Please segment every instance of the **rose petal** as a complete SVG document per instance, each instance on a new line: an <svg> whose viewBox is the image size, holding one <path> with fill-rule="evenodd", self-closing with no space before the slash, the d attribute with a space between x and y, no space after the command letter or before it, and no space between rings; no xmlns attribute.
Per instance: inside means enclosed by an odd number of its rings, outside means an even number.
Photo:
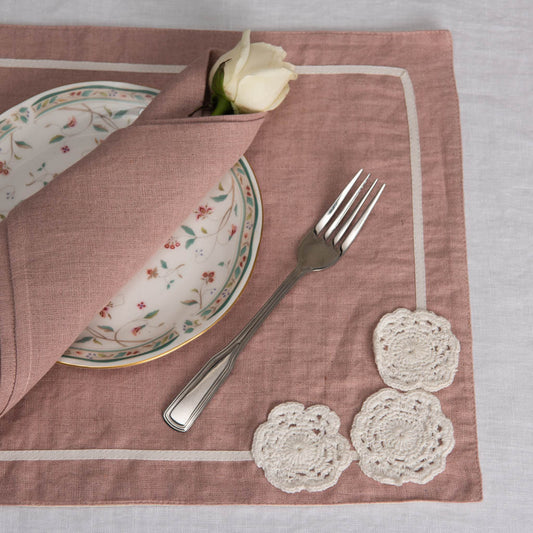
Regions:
<svg viewBox="0 0 533 533"><path fill-rule="evenodd" d="M272 109L275 102L279 105L288 92L285 88L290 80L294 79L296 73L283 67L269 70L266 69L245 77L239 83L237 94L235 99L235 103L240 110L247 112L264 111L268 109ZM279 98L284 93L282 99Z"/></svg>
<svg viewBox="0 0 533 533"><path fill-rule="evenodd" d="M237 87L237 83L236 76L239 74L246 63L250 52L250 30L246 30L243 34L238 44L231 50L222 55L215 63L210 72L209 77L209 86L211 87L213 78L216 71L222 63L225 63L224 68L224 90L230 99L234 99Z"/></svg>

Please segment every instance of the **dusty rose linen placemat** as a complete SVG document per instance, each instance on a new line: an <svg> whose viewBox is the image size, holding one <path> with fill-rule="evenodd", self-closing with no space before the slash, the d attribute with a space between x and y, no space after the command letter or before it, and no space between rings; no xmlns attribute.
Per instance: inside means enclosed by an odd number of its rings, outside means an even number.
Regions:
<svg viewBox="0 0 533 533"><path fill-rule="evenodd" d="M450 33L443 31L402 33L293 33L255 32L251 38L283 46L301 73L284 105L269 115L246 155L257 175L264 205L264 231L254 273L240 300L218 325L176 352L150 363L116 370L92 370L57 365L0 422L0 503L8 504L66 505L119 503L190 504L321 504L417 500L480 501L481 479L478 462L463 205L460 132ZM354 465L345 471L336 486L324 492L287 495L271 486L249 456L253 432L277 403L292 400L307 405L324 403L340 415L342 435L348 436L353 418L368 396L384 386L375 366L371 343L373 330L381 315L398 307L425 307L448 318L461 344L460 367L452 385L436 393L454 427L456 446L448 457L446 470L427 485L406 484L400 487L378 484ZM235 32L188 31L117 28L4 26L0 28L0 106L2 111L46 89L77 81L118 80L160 88L172 75L173 67L189 64L205 48L231 49L240 36ZM387 191L348 256L332 269L302 279L260 330L236 364L235 371L190 432L180 435L166 426L161 417L162 410L208 358L234 336L292 268L299 238L360 166L386 181Z"/></svg>

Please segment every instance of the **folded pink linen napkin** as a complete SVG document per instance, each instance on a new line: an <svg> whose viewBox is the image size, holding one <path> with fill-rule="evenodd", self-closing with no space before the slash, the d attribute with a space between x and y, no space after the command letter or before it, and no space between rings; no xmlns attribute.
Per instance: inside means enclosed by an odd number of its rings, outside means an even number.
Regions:
<svg viewBox="0 0 533 533"><path fill-rule="evenodd" d="M94 316L163 243L192 209L194 204L245 152L263 121L263 114L192 118L188 115L202 105L206 96L207 76L216 53L206 52L173 80L154 100L133 126L115 132L99 147L59 176L43 189L18 205L0 225L0 414L7 412L42 378Z"/></svg>

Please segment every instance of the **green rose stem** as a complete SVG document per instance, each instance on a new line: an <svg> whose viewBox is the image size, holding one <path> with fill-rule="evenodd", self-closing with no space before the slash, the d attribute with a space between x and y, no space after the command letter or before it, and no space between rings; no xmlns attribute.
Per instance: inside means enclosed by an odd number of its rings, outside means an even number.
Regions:
<svg viewBox="0 0 533 533"><path fill-rule="evenodd" d="M233 114L234 112L233 108L224 91L223 83L224 81L224 66L226 61L219 66L214 75L211 83L212 99L212 104L214 105L214 109L210 115L214 116L229 114Z"/></svg>
<svg viewBox="0 0 533 533"><path fill-rule="evenodd" d="M233 114L233 110L230 101L223 97L217 96L216 99L216 104L214 109L211 114L213 116L229 114Z"/></svg>

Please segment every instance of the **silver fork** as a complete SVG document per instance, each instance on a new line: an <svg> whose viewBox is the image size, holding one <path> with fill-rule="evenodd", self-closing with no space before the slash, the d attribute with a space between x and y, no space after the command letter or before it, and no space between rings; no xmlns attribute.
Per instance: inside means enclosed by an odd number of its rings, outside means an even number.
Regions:
<svg viewBox="0 0 533 533"><path fill-rule="evenodd" d="M363 172L362 168L348 184L315 226L310 229L299 244L297 255L297 265L284 281L244 328L229 344L210 359L185 387L164 412L163 417L169 426L178 431L185 432L189 429L219 388L223 384L233 368L236 358L273 309L293 286L300 277L312 271L320 271L335 264L354 241L385 188L383 183L373 198L369 198L378 181L374 181L357 205L349 212L370 177L370 174L352 191ZM366 202L366 206L361 215L357 217L363 208ZM351 197L346 200L351 191Z"/></svg>

